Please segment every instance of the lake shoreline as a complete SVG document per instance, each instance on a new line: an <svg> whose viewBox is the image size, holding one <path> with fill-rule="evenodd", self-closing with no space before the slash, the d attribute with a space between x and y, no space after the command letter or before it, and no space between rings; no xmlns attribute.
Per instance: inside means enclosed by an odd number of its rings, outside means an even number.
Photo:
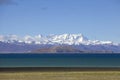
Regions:
<svg viewBox="0 0 120 80"><path fill-rule="evenodd" d="M120 71L120 68L118 67L1 67L0 70L0 72L20 72L18 71L22 72L22 71L26 72L35 71L42 72L55 71L55 72L58 71L58 72L61 71Z"/></svg>

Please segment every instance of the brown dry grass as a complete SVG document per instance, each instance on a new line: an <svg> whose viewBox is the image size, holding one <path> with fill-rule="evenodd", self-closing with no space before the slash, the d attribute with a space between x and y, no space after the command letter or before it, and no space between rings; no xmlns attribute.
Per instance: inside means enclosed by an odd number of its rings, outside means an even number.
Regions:
<svg viewBox="0 0 120 80"><path fill-rule="evenodd" d="M19 72L15 71L13 72L0 72L0 80L120 80L120 71L58 71L60 72L56 71L50 71L46 72L48 71L43 72L37 71L33 71L25 72L23 71Z"/></svg>

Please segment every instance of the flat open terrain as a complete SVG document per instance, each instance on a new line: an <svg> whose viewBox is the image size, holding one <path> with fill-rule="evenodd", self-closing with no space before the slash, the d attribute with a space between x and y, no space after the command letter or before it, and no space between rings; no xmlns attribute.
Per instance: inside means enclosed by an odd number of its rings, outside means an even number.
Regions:
<svg viewBox="0 0 120 80"><path fill-rule="evenodd" d="M0 80L120 80L120 72L114 71L85 71L85 72L83 71L79 72L81 71L73 72L75 71L69 72L61 72L63 71L59 72L56 71L52 72L53 71L49 72L37 72L31 71L33 72L0 72Z"/></svg>
<svg viewBox="0 0 120 80"><path fill-rule="evenodd" d="M27 70L24 71L24 69L22 70L9 70L7 71L0 69L0 80L120 80L120 71L118 70L119 71L115 70L104 70L106 71L102 70L63 70L63 69L56 71L58 70L37 70L39 71L32 69L34 70L29 70L25 71Z"/></svg>

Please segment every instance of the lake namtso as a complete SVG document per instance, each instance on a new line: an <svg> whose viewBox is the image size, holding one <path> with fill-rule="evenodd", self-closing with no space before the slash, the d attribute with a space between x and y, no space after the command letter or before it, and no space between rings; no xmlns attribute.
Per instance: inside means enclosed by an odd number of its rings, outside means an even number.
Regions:
<svg viewBox="0 0 120 80"><path fill-rule="evenodd" d="M29 54L19 54L15 53L17 54L0 54L0 67L120 67L120 54L114 54L116 53L111 54L105 53L107 54L92 54L92 53L87 54L82 53L78 54L77 52L77 54L73 53L75 54L63 53L65 54L61 53L62 54L58 53L53 53L55 54L51 53L47 54L49 53L35 54L36 53L31 54L27 53Z"/></svg>

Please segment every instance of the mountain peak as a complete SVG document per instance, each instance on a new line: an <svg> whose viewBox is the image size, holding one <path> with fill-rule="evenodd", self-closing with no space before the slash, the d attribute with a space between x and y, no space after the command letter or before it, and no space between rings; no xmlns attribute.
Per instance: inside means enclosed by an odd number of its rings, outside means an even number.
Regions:
<svg viewBox="0 0 120 80"><path fill-rule="evenodd" d="M33 36L27 35L23 37L20 37L16 35L9 35L3 36L5 35L0 35L0 50L1 54L3 52L28 52L36 50L34 51L36 52L83 52L81 51L86 52L104 52L104 53L108 52L112 53L110 52L120 52L120 44L116 43L114 43L111 41L107 41L91 40L87 39L86 37L81 34L61 34L57 35L50 35L46 36L40 35Z"/></svg>
<svg viewBox="0 0 120 80"><path fill-rule="evenodd" d="M60 44L75 45L81 45L79 44L87 45L91 45L106 44L111 44L109 45L115 44L111 41L104 41L94 40L90 40L83 35L81 34L65 34L53 35L43 36L39 34L40 35L33 36L27 35L23 37L20 37L16 35L5 35L7 36L0 35L0 41L3 42L10 42L8 43L16 41L21 42L23 42L29 44L34 44L32 43L37 44Z"/></svg>

